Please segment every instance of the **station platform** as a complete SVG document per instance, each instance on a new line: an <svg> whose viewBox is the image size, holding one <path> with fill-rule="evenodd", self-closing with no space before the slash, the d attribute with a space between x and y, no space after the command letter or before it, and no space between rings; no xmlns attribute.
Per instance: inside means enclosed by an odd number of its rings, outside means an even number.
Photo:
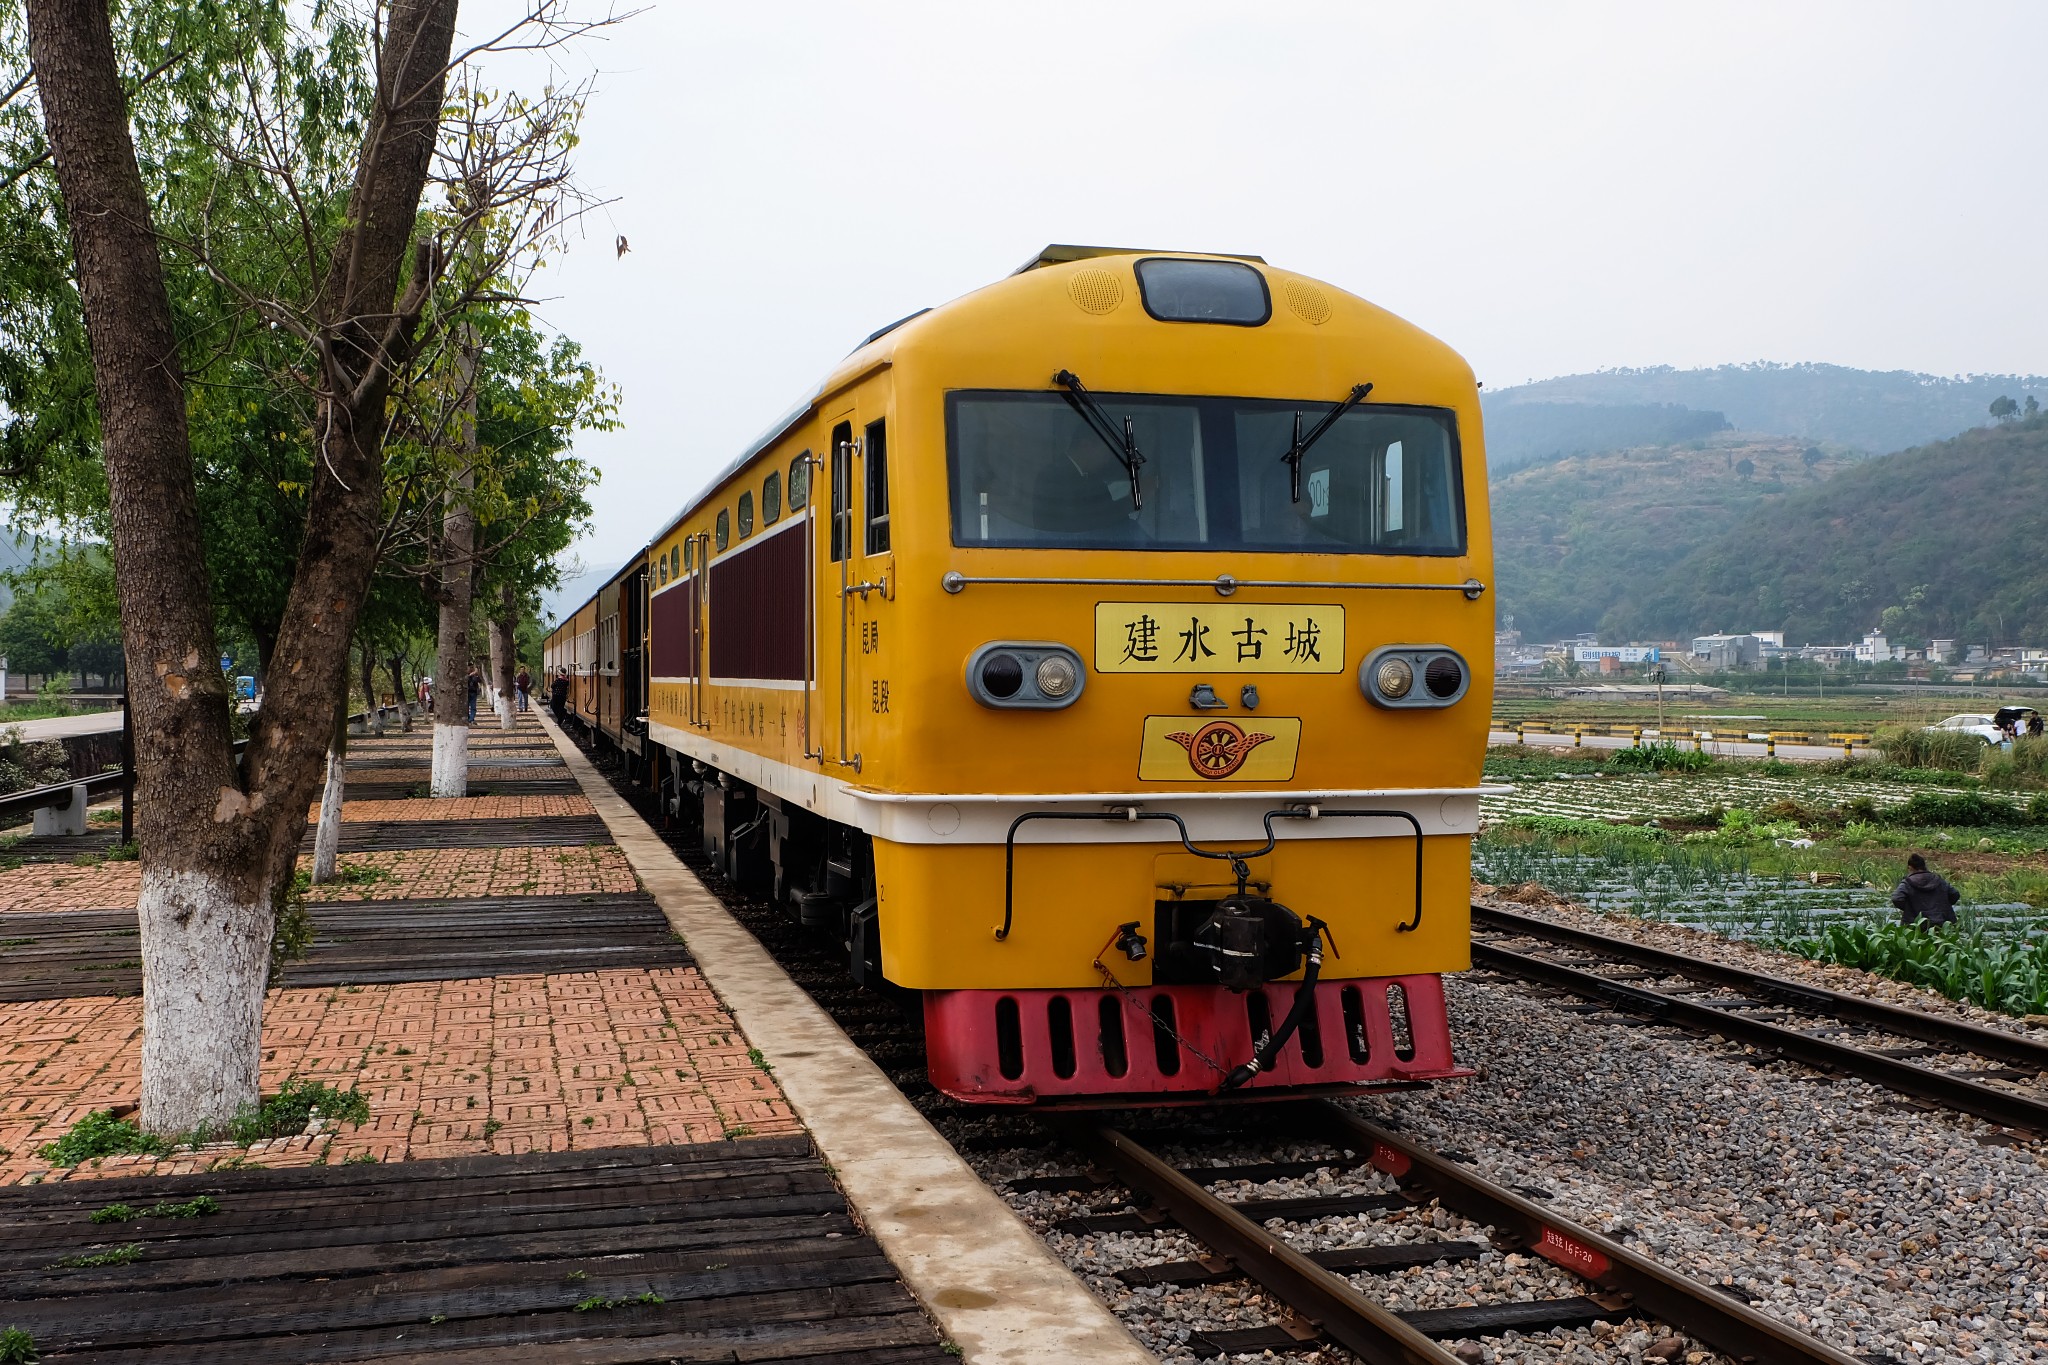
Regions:
<svg viewBox="0 0 2048 1365"><path fill-rule="evenodd" d="M284 967L265 1004L263 1093L295 1077L361 1093L370 1119L251 1143L217 1143L61 1165L42 1150L93 1110L132 1117L140 1092L139 864L109 850L40 850L32 838L0 853L0 1272L11 1284L0 1324L29 1330L46 1360L806 1361L826 1365L1150 1359L909 1109L862 1089L888 1083L841 1034L766 1022L810 1005L567 741L529 711L509 733L488 722L471 731L470 797L429 799L431 728L350 740L337 880L305 892L314 937L305 957ZM783 1076L815 1091L818 1065L832 1078L801 1118ZM762 961L735 973L736 932ZM205 1197L205 1216L154 1216ZM133 1219L92 1220L112 1205L137 1211ZM726 977L699 961L698 935Z"/></svg>

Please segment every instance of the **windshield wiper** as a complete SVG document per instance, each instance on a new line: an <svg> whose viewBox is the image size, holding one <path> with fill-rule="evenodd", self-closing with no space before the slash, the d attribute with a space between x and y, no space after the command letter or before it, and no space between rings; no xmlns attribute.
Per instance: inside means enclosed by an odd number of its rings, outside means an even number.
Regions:
<svg viewBox="0 0 2048 1365"><path fill-rule="evenodd" d="M1128 475L1133 512L1143 509L1139 472L1145 461L1136 444L1132 419L1126 415L1120 436L1108 414L1103 410L1076 375L1064 369L1055 374L1052 381L1063 388L1066 401L1114 454Z"/></svg>
<svg viewBox="0 0 2048 1365"><path fill-rule="evenodd" d="M1290 467L1291 502L1298 503L1301 499L1301 461L1311 447L1349 410L1363 401L1374 387L1371 382L1354 386L1347 397L1321 418L1305 437L1302 430L1302 414L1298 411L1294 414L1293 437L1290 449L1279 458Z"/></svg>

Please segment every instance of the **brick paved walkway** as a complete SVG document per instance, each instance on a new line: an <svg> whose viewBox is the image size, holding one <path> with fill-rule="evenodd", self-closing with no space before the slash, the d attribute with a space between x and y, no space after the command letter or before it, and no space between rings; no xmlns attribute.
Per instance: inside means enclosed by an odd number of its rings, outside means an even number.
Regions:
<svg viewBox="0 0 2048 1365"><path fill-rule="evenodd" d="M278 1166L711 1141L727 1137L801 1132L787 1102L694 967L670 966L271 991L265 1008L263 1088L268 1094L294 1075L362 1092L372 1115L363 1126L239 1147L221 1143L164 1158L114 1157L66 1173L36 1154L94 1108L124 1112L139 1101L140 1000L84 996L0 1003L0 1183L210 1169L235 1164ZM619 848L603 845L389 850L342 855L341 866L375 869L381 878L313 889L320 901L539 896L607 897L635 892L638 883ZM133 907L139 887L139 864L31 865L0 871L0 946L6 943L6 911ZM580 795L349 802L346 821L520 819L589 816L591 805ZM492 771L488 781L521 771L560 779L563 768ZM418 770L352 770L351 783L386 771L419 777Z"/></svg>

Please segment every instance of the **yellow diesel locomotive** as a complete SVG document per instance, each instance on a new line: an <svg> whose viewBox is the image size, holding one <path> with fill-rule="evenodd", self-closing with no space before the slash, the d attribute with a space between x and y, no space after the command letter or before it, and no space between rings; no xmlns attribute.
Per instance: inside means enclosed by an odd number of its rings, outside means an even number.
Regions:
<svg viewBox="0 0 2048 1365"><path fill-rule="evenodd" d="M983 1103L1101 1103L1283 1093L1427 1080L1456 1075L1439 974L1469 966L1468 886L1490 696L1491 552L1477 386L1467 364L1444 343L1359 298L1251 257L1053 246L1000 282L877 331L712 482L549 639L547 664L575 669L577 712L681 818L700 820L704 850L729 876L844 944L856 977L922 993L931 1079L945 1093Z"/></svg>

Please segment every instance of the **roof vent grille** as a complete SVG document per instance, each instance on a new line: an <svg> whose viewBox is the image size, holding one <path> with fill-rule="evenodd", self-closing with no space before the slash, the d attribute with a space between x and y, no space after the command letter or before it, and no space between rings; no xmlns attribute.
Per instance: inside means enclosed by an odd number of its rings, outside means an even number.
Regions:
<svg viewBox="0 0 2048 1365"><path fill-rule="evenodd" d="M1103 316L1119 307L1123 299L1123 287L1114 273L1098 268L1088 268L1076 272L1070 279L1069 292L1074 303L1085 312Z"/></svg>
<svg viewBox="0 0 2048 1365"><path fill-rule="evenodd" d="M1313 284L1299 279L1290 279L1285 286L1285 298L1291 310L1303 320L1313 325L1319 326L1328 320L1333 310L1327 295Z"/></svg>

